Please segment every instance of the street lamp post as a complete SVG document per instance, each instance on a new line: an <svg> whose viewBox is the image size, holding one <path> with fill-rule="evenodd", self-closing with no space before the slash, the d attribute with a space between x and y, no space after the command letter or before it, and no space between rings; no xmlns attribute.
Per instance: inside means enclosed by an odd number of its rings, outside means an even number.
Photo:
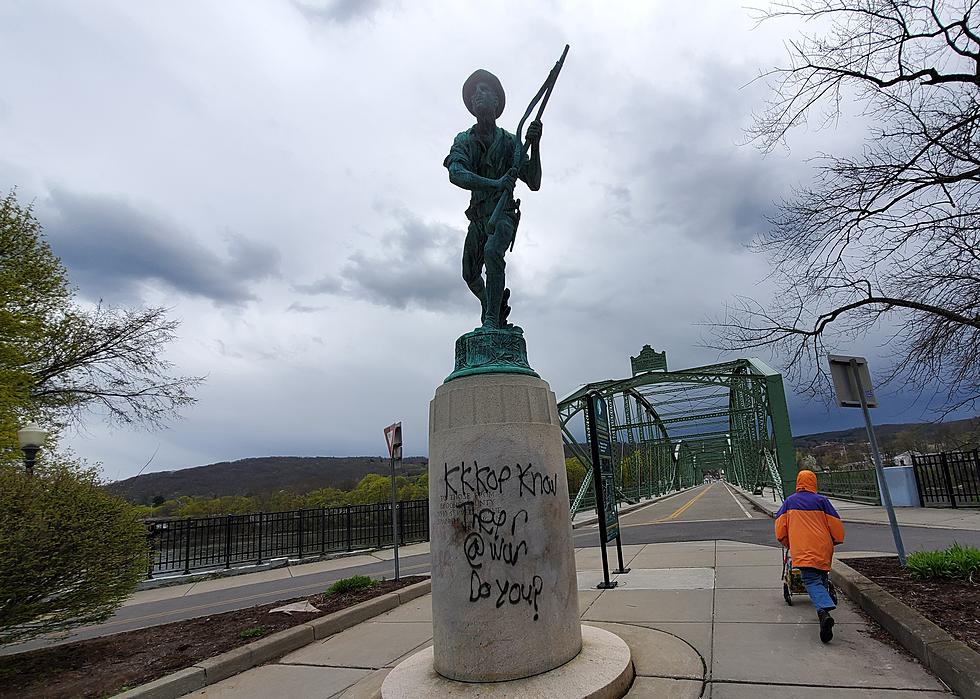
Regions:
<svg viewBox="0 0 980 699"><path fill-rule="evenodd" d="M24 461L25 471L28 477L32 477L37 453L43 445L49 433L33 421L18 431L18 438L20 446L24 454Z"/></svg>

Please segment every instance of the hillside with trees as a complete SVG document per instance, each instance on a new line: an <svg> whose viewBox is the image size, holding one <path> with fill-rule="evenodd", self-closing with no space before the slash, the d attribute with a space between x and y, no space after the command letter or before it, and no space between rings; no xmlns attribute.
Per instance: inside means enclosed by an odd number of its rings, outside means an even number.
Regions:
<svg viewBox="0 0 980 699"><path fill-rule="evenodd" d="M206 498L266 496L284 491L296 494L305 494L324 488L347 490L354 489L367 474L389 474L389 460L382 457L288 457L275 456L250 458L171 471L153 472L114 482L107 486L109 491L137 504L146 505L159 505L166 501L181 498ZM399 475L416 476L426 471L427 460L423 457L410 457L403 459Z"/></svg>
<svg viewBox="0 0 980 699"><path fill-rule="evenodd" d="M932 453L946 451L964 451L980 448L980 417L940 423L887 424L875 426L875 432L886 466L891 464L892 458L905 452ZM820 470L838 470L872 466L866 430L863 426L847 430L819 433L794 437L798 462Z"/></svg>

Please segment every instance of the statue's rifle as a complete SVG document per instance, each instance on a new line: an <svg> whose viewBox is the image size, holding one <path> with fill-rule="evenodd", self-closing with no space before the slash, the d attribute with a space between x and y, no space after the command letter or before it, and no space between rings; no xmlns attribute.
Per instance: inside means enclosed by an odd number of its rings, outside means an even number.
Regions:
<svg viewBox="0 0 980 699"><path fill-rule="evenodd" d="M550 72L546 80L529 104L517 127L513 168L519 168L522 164L529 151L530 140L522 142L522 132L525 123L537 103L541 103L534 120L540 120L542 116L569 49L567 43L562 54ZM513 188L502 192L488 223L488 231L493 231L499 218L508 202L512 199ZM512 240L510 248L512 251L514 242Z"/></svg>

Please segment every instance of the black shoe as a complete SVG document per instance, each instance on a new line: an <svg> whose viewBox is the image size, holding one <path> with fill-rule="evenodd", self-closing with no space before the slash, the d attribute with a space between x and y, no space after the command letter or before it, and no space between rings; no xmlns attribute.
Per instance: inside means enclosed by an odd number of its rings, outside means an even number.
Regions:
<svg viewBox="0 0 980 699"><path fill-rule="evenodd" d="M824 643L828 643L833 637L833 627L835 622L830 614L829 610L822 609L818 611L818 616L820 627L820 640Z"/></svg>
<svg viewBox="0 0 980 699"><path fill-rule="evenodd" d="M507 321L511 308L508 303L510 296L510 292L509 288L505 288L503 292L501 303L501 308L499 318L500 328L507 328L509 325Z"/></svg>

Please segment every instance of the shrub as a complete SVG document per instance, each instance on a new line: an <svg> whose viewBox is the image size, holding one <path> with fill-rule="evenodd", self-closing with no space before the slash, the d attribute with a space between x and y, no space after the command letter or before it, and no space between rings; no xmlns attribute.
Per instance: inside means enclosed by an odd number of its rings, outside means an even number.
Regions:
<svg viewBox="0 0 980 699"><path fill-rule="evenodd" d="M0 465L0 635L0 644L22 641L47 633L63 633L77 626L99 623L107 619L147 573L149 561L146 527L137 520L135 507L101 489L95 470L61 458L60 462L40 469L32 479L10 463Z"/></svg>
<svg viewBox="0 0 980 699"><path fill-rule="evenodd" d="M964 547L955 543L946 550L917 552L910 554L907 558L907 568L912 576L921 579L927 579L936 577L945 578L961 578L972 579L973 575L980 571L980 549L969 546Z"/></svg>
<svg viewBox="0 0 980 699"><path fill-rule="evenodd" d="M267 627L259 625L242 631L238 634L239 638L245 639L256 638L264 635L267 631Z"/></svg>
<svg viewBox="0 0 980 699"><path fill-rule="evenodd" d="M328 595L347 593L369 588L374 586L378 583L373 579L367 576L361 575L357 575L341 579L333 583L327 590Z"/></svg>

